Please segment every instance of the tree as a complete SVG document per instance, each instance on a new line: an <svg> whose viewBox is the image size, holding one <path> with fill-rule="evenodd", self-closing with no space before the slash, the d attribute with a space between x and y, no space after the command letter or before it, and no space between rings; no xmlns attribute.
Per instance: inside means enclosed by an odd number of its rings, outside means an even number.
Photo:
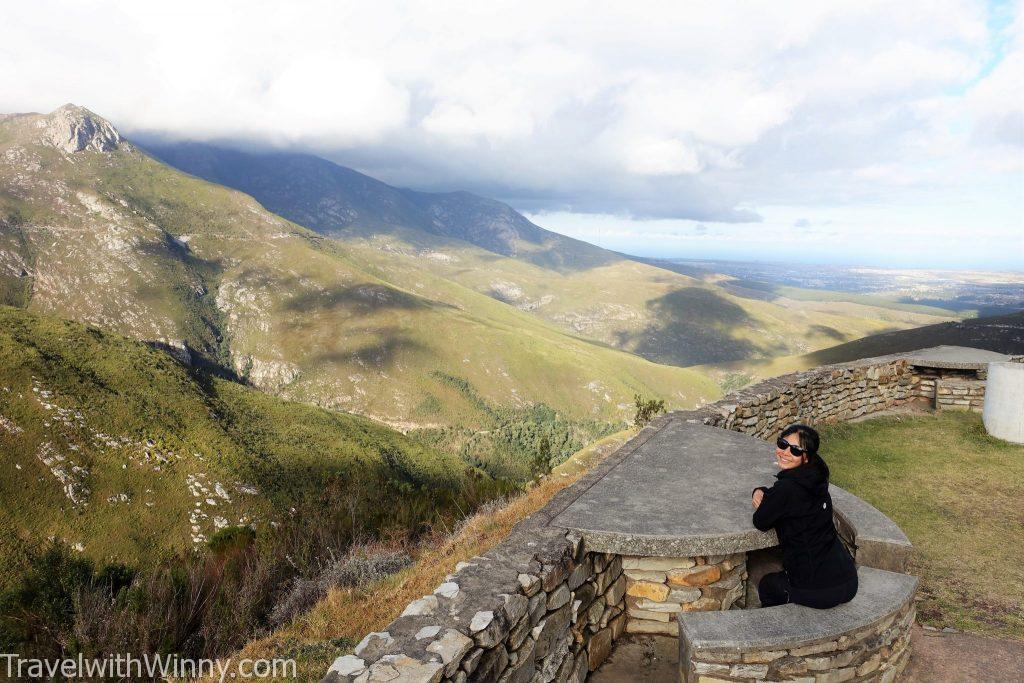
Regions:
<svg viewBox="0 0 1024 683"><path fill-rule="evenodd" d="M551 472L551 445L547 434L541 436L538 445L537 450L530 466L531 474L535 480L547 475Z"/></svg>

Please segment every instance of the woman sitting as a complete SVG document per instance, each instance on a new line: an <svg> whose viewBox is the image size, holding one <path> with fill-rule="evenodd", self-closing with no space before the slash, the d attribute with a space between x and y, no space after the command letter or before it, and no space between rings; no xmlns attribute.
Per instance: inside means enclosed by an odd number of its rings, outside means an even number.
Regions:
<svg viewBox="0 0 1024 683"><path fill-rule="evenodd" d="M829 469L818 454L819 434L812 428L803 424L793 424L785 428L777 441L775 455L780 471L776 476L777 480L771 488L759 487L753 491L753 525L761 531L776 530L783 556L784 571L766 574L757 586L763 608L790 602L820 609L829 608L852 600L858 589L857 571L853 558L840 540L834 524L832 502L828 491Z"/></svg>

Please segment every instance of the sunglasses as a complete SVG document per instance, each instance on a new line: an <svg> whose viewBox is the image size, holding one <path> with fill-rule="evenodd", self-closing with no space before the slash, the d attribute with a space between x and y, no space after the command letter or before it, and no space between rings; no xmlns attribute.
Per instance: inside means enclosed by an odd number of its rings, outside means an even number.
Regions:
<svg viewBox="0 0 1024 683"><path fill-rule="evenodd" d="M798 457L804 456L807 452L806 450L790 443L784 438L781 437L777 439L776 445L779 449L784 451L789 449L793 456Z"/></svg>

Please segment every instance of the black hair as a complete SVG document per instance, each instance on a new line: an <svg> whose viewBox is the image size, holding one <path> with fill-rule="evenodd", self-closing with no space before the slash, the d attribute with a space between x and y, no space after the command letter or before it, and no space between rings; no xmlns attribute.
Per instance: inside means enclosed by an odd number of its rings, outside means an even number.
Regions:
<svg viewBox="0 0 1024 683"><path fill-rule="evenodd" d="M800 447L806 451L809 462L822 462L818 452L820 442L820 438L818 432L814 428L802 423L793 423L784 428L780 436L783 438L795 433L798 435Z"/></svg>

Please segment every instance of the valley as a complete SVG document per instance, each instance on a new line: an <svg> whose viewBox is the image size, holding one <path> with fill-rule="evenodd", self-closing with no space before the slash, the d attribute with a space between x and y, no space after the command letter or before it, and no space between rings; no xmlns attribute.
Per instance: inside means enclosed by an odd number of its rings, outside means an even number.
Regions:
<svg viewBox="0 0 1024 683"><path fill-rule="evenodd" d="M633 258L542 229L505 204L462 192L433 194L392 187L353 170L310 155L242 152L196 143L152 145L153 154L182 171L249 193L271 211L333 239L384 279L414 291L423 287L426 273L467 288L554 325L572 335L584 337L664 365L689 366L728 361L758 360L813 351L841 342L890 329L902 329L958 317L955 311L923 305L894 305L889 301L850 297L823 298L810 290L792 288L772 298L752 294L732 276L654 259Z"/></svg>

